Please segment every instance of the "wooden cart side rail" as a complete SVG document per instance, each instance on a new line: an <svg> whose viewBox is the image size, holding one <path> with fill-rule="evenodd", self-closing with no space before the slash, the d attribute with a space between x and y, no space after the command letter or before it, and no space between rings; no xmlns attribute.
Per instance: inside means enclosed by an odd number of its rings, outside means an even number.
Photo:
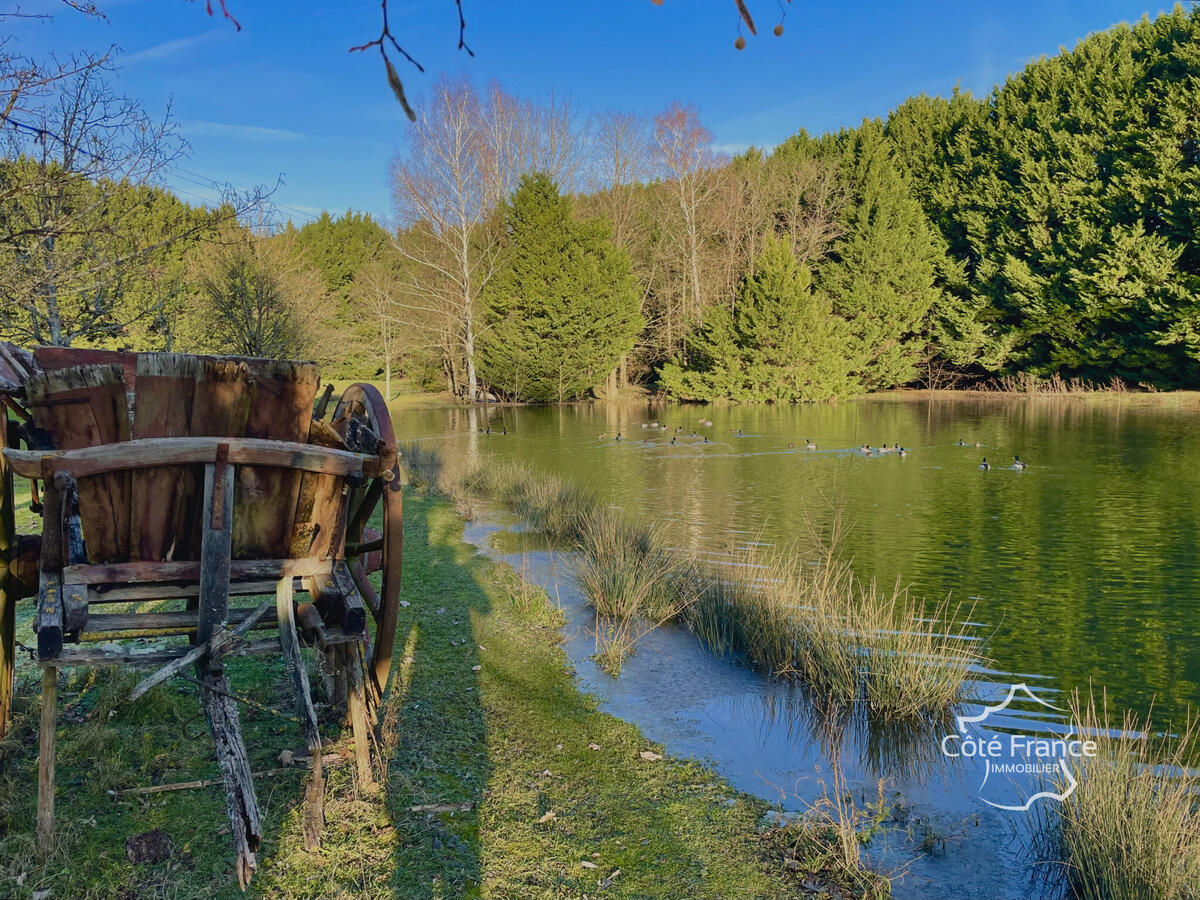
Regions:
<svg viewBox="0 0 1200 900"><path fill-rule="evenodd" d="M3 452L13 471L24 477L45 478L57 472L68 472L76 478L149 467L215 463L226 451L228 463L292 469L337 476L360 475L373 478L379 467L379 457L309 444L252 438L202 437L141 439L63 451L35 451L6 448Z"/></svg>
<svg viewBox="0 0 1200 900"><path fill-rule="evenodd" d="M64 567L62 573L64 581L74 584L107 584L130 585L136 583L170 582L174 581L199 582L201 574L202 561L141 561L128 563L84 564ZM229 576L232 582L277 579L285 576L300 577L329 574L332 563L330 559L301 558L268 560L235 560L229 563Z"/></svg>

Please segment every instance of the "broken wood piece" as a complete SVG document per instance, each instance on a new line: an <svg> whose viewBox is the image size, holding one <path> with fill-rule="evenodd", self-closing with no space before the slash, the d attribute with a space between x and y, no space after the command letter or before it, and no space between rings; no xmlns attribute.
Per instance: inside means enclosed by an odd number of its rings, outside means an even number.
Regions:
<svg viewBox="0 0 1200 900"><path fill-rule="evenodd" d="M55 765L55 747L57 716L57 687L58 669L53 666L46 666L43 671L39 748L39 769L37 819L37 848L39 856L44 857L54 848Z"/></svg>
<svg viewBox="0 0 1200 900"><path fill-rule="evenodd" d="M253 780L253 775L240 729L240 723L235 702L228 695L228 685L222 672L206 669L202 660L200 677L204 685L201 698L213 739L226 796L226 803L234 849L237 857L236 868L239 885L244 891L256 867L255 852L260 844L262 833L261 820Z"/></svg>
<svg viewBox="0 0 1200 900"><path fill-rule="evenodd" d="M454 812L464 812L472 809L476 806L474 802L464 802L460 803L426 804L410 806L410 813L431 813Z"/></svg>
<svg viewBox="0 0 1200 900"><path fill-rule="evenodd" d="M270 603L265 603L231 629L223 628L214 632L207 644L195 646L184 655L172 661L137 684L129 696L130 701L137 700L152 688L164 682L190 665L198 661L207 654L218 657L228 650L238 638L247 633L274 607Z"/></svg>
<svg viewBox="0 0 1200 900"><path fill-rule="evenodd" d="M359 646L352 645L341 648L341 663L347 675L348 691L348 707L354 743L354 752L360 785L364 787L373 786L374 780L370 757L370 742L373 734L369 724L374 718L369 707L363 673L363 658Z"/></svg>
<svg viewBox="0 0 1200 900"><path fill-rule="evenodd" d="M312 776L305 790L305 810L302 826L306 851L319 848L324 822L324 780L321 765L321 741L316 713L312 702L307 670L301 652L295 621L292 578L282 578L276 584L276 609L280 632L280 643L288 673L291 678L303 734L314 760Z"/></svg>
<svg viewBox="0 0 1200 900"><path fill-rule="evenodd" d="M223 784L223 778L201 779L182 782L142 786L108 791L109 796L142 795L212 787ZM267 777L285 773L298 771L297 766L288 766L252 772L251 777L256 778ZM322 765L326 767L347 764L350 760L336 753L329 753L322 756ZM312 760L302 758L306 768L311 768Z"/></svg>

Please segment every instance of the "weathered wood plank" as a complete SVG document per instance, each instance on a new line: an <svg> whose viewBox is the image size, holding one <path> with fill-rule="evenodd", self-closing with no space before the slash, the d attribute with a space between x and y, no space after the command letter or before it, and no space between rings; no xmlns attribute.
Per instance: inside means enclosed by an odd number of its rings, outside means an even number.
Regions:
<svg viewBox="0 0 1200 900"><path fill-rule="evenodd" d="M236 855L236 869L239 885L244 891L256 868L255 852L261 843L262 829L252 771L242 736L236 703L230 696L229 686L221 670L209 670L201 664L199 676L202 684L201 699L213 739L226 796L226 805L231 828L231 836Z"/></svg>
<svg viewBox="0 0 1200 900"><path fill-rule="evenodd" d="M120 366L112 365L73 366L35 374L25 384L36 425L50 435L57 449L68 450L129 441L130 431L125 384ZM81 515L84 533L93 561L106 561L126 558L128 547L129 503L129 477L127 472L113 472L81 480L79 487Z"/></svg>
<svg viewBox="0 0 1200 900"><path fill-rule="evenodd" d="M4 459L0 456L0 739L7 735L15 681L15 609L18 596L17 580L11 568L12 564L18 553L15 529L15 502L12 470ZM7 407L0 405L0 448L6 445L8 432ZM13 362L14 372L18 364ZM5 357L0 357L1 365Z"/></svg>
<svg viewBox="0 0 1200 900"><path fill-rule="evenodd" d="M233 543L235 558L258 558L284 555L288 553L301 476L298 471L276 467L241 466L237 474L237 500ZM245 431L246 438L307 444L314 396L319 382L319 368L314 364L291 361L266 360L252 368L253 397Z"/></svg>
<svg viewBox="0 0 1200 900"><path fill-rule="evenodd" d="M69 451L5 450L5 455L14 472L24 477L41 478L48 472L69 472L77 478L151 467L210 463L214 461L220 445L228 445L228 457L234 464L287 468L338 476L369 475L374 472L375 460L370 456L307 444L259 439L202 437L198 438L154 438L129 441L116 446L93 446Z"/></svg>
<svg viewBox="0 0 1200 900"><path fill-rule="evenodd" d="M340 648L348 684L348 709L351 722L357 771L360 787L373 787L374 781L370 755L370 745L372 734L369 721L372 717L369 711L364 679L364 664L361 645L350 645Z"/></svg>
<svg viewBox="0 0 1200 900"><path fill-rule="evenodd" d="M232 530L234 467L227 462L219 461L205 467L201 554L200 567L199 620L195 639L197 643L207 644L216 628L227 620L228 608Z"/></svg>
<svg viewBox="0 0 1200 900"><path fill-rule="evenodd" d="M57 719L57 687L58 669L53 666L46 666L43 671L39 744L39 766L37 823L36 827L38 852L43 858L52 851L54 844L55 766L55 746Z"/></svg>
<svg viewBox="0 0 1200 900"><path fill-rule="evenodd" d="M180 599L195 598L199 596L199 584L194 583L179 585L143 584L121 585L97 588L88 587L88 603L93 604L110 604L153 599ZM230 596L253 595L274 592L275 579L245 582L231 581Z"/></svg>
<svg viewBox="0 0 1200 900"><path fill-rule="evenodd" d="M284 577L277 583L276 608L280 632L280 642L286 666L293 685L298 715L306 742L314 761L313 772L305 792L305 811L302 827L306 851L319 848L321 835L324 825L324 779L320 764L321 742L317 717L311 698L311 693L307 671L301 652L295 620L292 580Z"/></svg>
<svg viewBox="0 0 1200 900"><path fill-rule="evenodd" d="M202 564L198 561L165 561L161 562L134 562L122 564L92 564L67 567L63 573L67 581L86 584L124 584L187 581L199 581ZM245 582L289 576L300 577L328 572L331 563L329 559L306 559L260 560L233 561L229 566L230 576L233 581Z"/></svg>
<svg viewBox="0 0 1200 900"><path fill-rule="evenodd" d="M199 623L198 611L191 610L159 611L139 613L90 613L86 620L86 628L80 636L83 641L111 640L110 633L144 630L154 632L154 636L191 634L197 631ZM258 610L251 607L228 608L227 621L230 626L238 626ZM253 627L264 628L275 628L276 622L273 606Z"/></svg>
<svg viewBox="0 0 1200 900"><path fill-rule="evenodd" d="M195 466L140 467L132 473L131 494L131 557L140 560L162 560L173 548L187 510L195 507L199 472ZM137 355L136 390L133 427L134 440L189 437L196 382L202 361L194 356L166 353L145 353Z"/></svg>

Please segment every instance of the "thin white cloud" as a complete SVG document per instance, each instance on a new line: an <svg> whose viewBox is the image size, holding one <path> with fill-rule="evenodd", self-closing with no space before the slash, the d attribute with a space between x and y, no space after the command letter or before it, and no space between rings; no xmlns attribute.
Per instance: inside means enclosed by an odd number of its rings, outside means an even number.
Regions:
<svg viewBox="0 0 1200 900"><path fill-rule="evenodd" d="M734 156L745 152L755 145L748 142L733 142L735 143L713 144L711 148L713 152L720 154Z"/></svg>
<svg viewBox="0 0 1200 900"><path fill-rule="evenodd" d="M223 29L214 28L198 34L182 38L166 41L131 53L120 58L121 64L126 66L139 63L169 58L220 37L225 33Z"/></svg>
<svg viewBox="0 0 1200 900"><path fill-rule="evenodd" d="M258 126L223 123L196 120L181 123L181 128L184 133L191 136L212 136L257 143L305 141L309 139L307 135L296 131Z"/></svg>

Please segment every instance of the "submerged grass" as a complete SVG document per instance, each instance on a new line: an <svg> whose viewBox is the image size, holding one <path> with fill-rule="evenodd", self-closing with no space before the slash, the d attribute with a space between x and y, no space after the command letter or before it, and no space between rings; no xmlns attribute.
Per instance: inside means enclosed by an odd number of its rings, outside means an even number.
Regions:
<svg viewBox="0 0 1200 900"><path fill-rule="evenodd" d="M613 673L645 630L671 620L686 624L713 652L742 654L765 673L801 680L827 703L863 705L880 718L900 719L937 716L963 699L971 667L980 661L979 645L966 630L967 611L947 600L933 604L913 598L898 582L889 592L859 578L837 550L844 529L838 516L822 536L814 531L807 546L744 552L729 565L716 570L664 549L660 530L633 522L590 493L556 476L536 474L516 463L478 469L464 478L465 489L487 494L540 531L567 542L578 551L577 576L597 615L597 658Z"/></svg>
<svg viewBox="0 0 1200 900"><path fill-rule="evenodd" d="M1051 838L1073 894L1081 900L1195 900L1200 894L1200 774L1188 767L1188 759L1194 759L1200 732L1195 721L1188 721L1180 733L1156 737L1149 720L1140 720L1127 712L1118 728L1110 720L1103 695L1098 704L1094 694L1075 695L1070 708L1076 732L1097 742L1097 755L1081 759L1076 772L1077 786L1062 803L1057 820L1050 821ZM1070 787L1068 781L1055 785L1061 793Z"/></svg>

